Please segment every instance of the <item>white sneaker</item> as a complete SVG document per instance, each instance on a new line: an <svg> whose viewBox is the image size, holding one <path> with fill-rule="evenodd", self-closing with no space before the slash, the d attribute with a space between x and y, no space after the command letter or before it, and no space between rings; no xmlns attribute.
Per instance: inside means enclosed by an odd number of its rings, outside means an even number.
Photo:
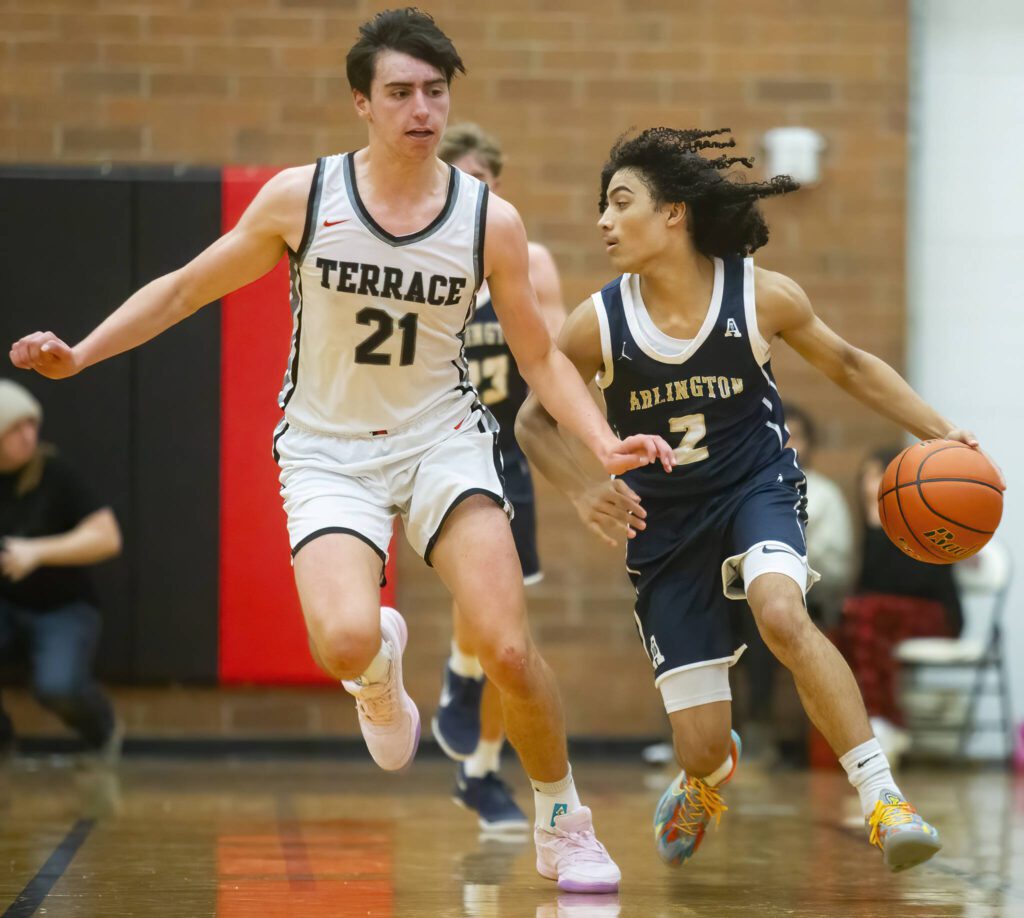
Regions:
<svg viewBox="0 0 1024 918"><path fill-rule="evenodd" d="M343 681L344 688L356 698L358 717L362 734L372 758L385 771L398 771L408 767L415 755L420 737L420 717L416 705L404 689L402 678L402 657L408 638L407 627L401 615L391 607L381 607L381 631L383 640L390 644L391 658L389 670L384 680L363 685L359 680Z"/></svg>
<svg viewBox="0 0 1024 918"><path fill-rule="evenodd" d="M537 855L537 870L543 876L557 881L558 888L566 892L587 893L612 893L618 891L621 872L604 847L597 839L593 829L591 809L581 807L571 813L555 817L553 830L536 826L534 833Z"/></svg>

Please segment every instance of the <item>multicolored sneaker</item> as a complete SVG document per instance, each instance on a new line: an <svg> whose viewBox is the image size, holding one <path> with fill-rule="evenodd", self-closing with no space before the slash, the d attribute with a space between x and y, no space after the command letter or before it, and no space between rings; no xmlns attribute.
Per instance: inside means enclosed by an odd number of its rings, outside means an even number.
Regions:
<svg viewBox="0 0 1024 918"><path fill-rule="evenodd" d="M456 782L452 799L459 805L478 813L480 829L490 832L501 832L524 831L529 828L530 822L514 800L509 786L493 770L481 778L465 776L464 766L460 763L456 770Z"/></svg>
<svg viewBox="0 0 1024 918"><path fill-rule="evenodd" d="M617 892L622 874L594 833L591 809L581 807L572 813L555 816L553 828L535 827L534 836L537 853L536 869L544 877L557 881L558 888L566 892L599 894Z"/></svg>
<svg viewBox="0 0 1024 918"><path fill-rule="evenodd" d="M391 607L381 607L381 637L390 644L392 657L388 674L383 681L364 684L359 680L343 681L344 689L355 697L360 728L372 758L385 771L398 771L408 766L415 756L420 736L420 717L416 705L404 689L402 678L402 656L408 640L407 627L401 615Z"/></svg>
<svg viewBox="0 0 1024 918"><path fill-rule="evenodd" d="M464 761L476 750L480 736L480 709L485 677L476 678L460 676L452 670L450 664L446 664L439 705L431 724L434 737L446 755L456 761Z"/></svg>
<svg viewBox="0 0 1024 918"><path fill-rule="evenodd" d="M869 842L882 850L885 864L894 872L905 870L927 861L943 847L937 830L918 815L916 809L897 793L886 789L881 794L873 812L866 822L870 831Z"/></svg>
<svg viewBox="0 0 1024 918"><path fill-rule="evenodd" d="M715 787L708 786L702 779L687 777L683 771L672 781L662 796L655 810L653 825L657 851L663 862L677 867L693 856L703 839L708 825L713 818L717 827L723 813L729 808L724 804L719 788L733 777L743 747L739 735L732 730L732 752L733 766L728 776Z"/></svg>

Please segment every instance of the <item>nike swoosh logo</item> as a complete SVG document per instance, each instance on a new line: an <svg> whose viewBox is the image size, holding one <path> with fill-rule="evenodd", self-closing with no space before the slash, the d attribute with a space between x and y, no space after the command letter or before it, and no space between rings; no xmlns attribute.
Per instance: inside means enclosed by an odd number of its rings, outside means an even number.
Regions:
<svg viewBox="0 0 1024 918"><path fill-rule="evenodd" d="M787 549L783 549L769 548L766 546L762 546L762 553L767 554L776 553L780 553L793 554L793 552Z"/></svg>
<svg viewBox="0 0 1024 918"><path fill-rule="evenodd" d="M857 762L856 768L860 768L879 755L880 754L876 753L872 755L861 761Z"/></svg>
<svg viewBox="0 0 1024 918"><path fill-rule="evenodd" d="M332 221L325 220L323 223L323 227L329 227L337 225L348 222L348 218L340 220Z"/></svg>

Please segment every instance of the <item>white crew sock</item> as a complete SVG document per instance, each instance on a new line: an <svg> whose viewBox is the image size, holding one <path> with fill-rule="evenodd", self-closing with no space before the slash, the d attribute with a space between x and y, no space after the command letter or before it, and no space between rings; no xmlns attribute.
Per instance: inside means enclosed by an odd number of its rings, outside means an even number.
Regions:
<svg viewBox="0 0 1024 918"><path fill-rule="evenodd" d="M454 640L451 643L451 650L449 660L449 666L455 674L465 678L481 679L484 675L482 667L477 657L462 652Z"/></svg>
<svg viewBox="0 0 1024 918"><path fill-rule="evenodd" d="M385 680L389 674L392 658L392 652L390 643L382 639L380 649L365 671L360 675L357 681L362 685L367 685Z"/></svg>
<svg viewBox="0 0 1024 918"><path fill-rule="evenodd" d="M728 778L732 771L734 762L731 753L726 760L712 773L703 778L704 782L709 786L716 787Z"/></svg>
<svg viewBox="0 0 1024 918"><path fill-rule="evenodd" d="M902 797L902 793L894 781L888 760L877 739L873 738L852 749L841 757L839 761L846 771L851 784L858 792L865 820L872 814L883 790L889 790Z"/></svg>
<svg viewBox="0 0 1024 918"><path fill-rule="evenodd" d="M500 738L496 740L490 741L481 739L472 755L464 763L464 772L466 777L483 778L489 773L499 771L500 755L504 740Z"/></svg>
<svg viewBox="0 0 1024 918"><path fill-rule="evenodd" d="M568 774L561 781L549 783L541 782L531 779L531 784L534 790L535 812L535 826L550 831L554 826L554 817L571 813L579 809L581 805L576 791L570 766Z"/></svg>

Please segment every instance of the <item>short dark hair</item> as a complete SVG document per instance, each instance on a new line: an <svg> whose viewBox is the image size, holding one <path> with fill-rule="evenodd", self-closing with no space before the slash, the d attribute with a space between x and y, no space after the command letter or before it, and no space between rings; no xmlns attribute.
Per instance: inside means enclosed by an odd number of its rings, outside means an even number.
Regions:
<svg viewBox="0 0 1024 918"><path fill-rule="evenodd" d="M818 433L817 426L810 414L797 404L786 402L783 407L784 415L788 424L794 420L802 425L808 446L812 450L818 446Z"/></svg>
<svg viewBox="0 0 1024 918"><path fill-rule="evenodd" d="M437 152L438 157L449 164L469 154L475 154L496 180L500 176L504 163L504 156L499 142L493 135L489 134L478 125L471 122L464 122L448 128L443 136Z"/></svg>
<svg viewBox="0 0 1024 918"><path fill-rule="evenodd" d="M716 256L749 255L768 241L768 226L757 204L760 198L796 191L800 185L787 175L776 176L765 182L732 181L723 173L734 165L752 168L753 158L722 155L712 158L701 156L699 150L728 148L736 146L728 128L708 130L654 127L630 137L628 132L619 137L611 150L601 176L600 210L606 210L608 185L616 172L628 168L636 171L659 208L666 204L685 202L688 210L688 229L699 253ZM726 135L726 140L710 139Z"/></svg>
<svg viewBox="0 0 1024 918"><path fill-rule="evenodd" d="M465 73L465 67L451 40L437 25L430 15L414 7L381 11L359 28L360 37L348 53L346 61L347 78L351 87L369 97L377 55L380 51L391 50L407 54L434 66L441 72L449 86L456 72Z"/></svg>

